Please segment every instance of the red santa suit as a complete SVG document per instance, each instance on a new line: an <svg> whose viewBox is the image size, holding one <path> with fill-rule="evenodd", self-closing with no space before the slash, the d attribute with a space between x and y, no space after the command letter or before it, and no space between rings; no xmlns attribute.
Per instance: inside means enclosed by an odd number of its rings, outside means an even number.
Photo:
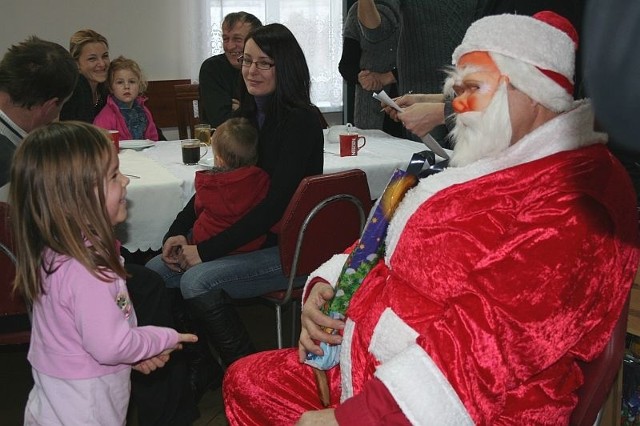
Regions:
<svg viewBox="0 0 640 426"><path fill-rule="evenodd" d="M337 420L343 424L390 424L440 425L445 424L566 424L576 403L575 390L583 383L576 360L590 361L602 351L625 302L639 259L635 198L627 175L603 144L605 135L592 132L593 119L589 103L583 102L530 133L496 157L483 159L464 167L451 168L423 180L407 194L389 225L386 256L370 273L352 299L348 312L339 368L330 369L328 376ZM293 424L305 410L321 409L310 367L298 363L296 350L264 352L240 360L230 367L224 382L225 411L231 424L252 425ZM334 285L347 255L338 255L319 268L310 284L320 278Z"/></svg>
<svg viewBox="0 0 640 426"><path fill-rule="evenodd" d="M192 232L192 244L197 244L210 238L228 228L264 199L268 190L270 181L267 172L255 166L248 166L232 170L215 172L207 171L197 171L195 178L195 187L196 191L194 205L196 216ZM258 250L266 240L266 236L262 236L233 251L237 253Z"/></svg>

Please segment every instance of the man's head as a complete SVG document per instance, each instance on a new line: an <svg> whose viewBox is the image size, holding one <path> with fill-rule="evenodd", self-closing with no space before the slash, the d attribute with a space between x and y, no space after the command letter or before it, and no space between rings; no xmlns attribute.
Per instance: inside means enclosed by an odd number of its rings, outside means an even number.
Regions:
<svg viewBox="0 0 640 426"><path fill-rule="evenodd" d="M490 16L477 21L468 30L461 44L453 53L454 69L445 83L445 92L454 93L453 107L456 114L456 125L452 133L455 148L451 163L458 166L468 164L479 159L497 154L558 114L569 110L573 104L573 79L575 50L577 43L577 33L569 21L552 12L540 12L532 17L513 15Z"/></svg>
<svg viewBox="0 0 640 426"><path fill-rule="evenodd" d="M50 122L57 118L64 102L69 98L75 87L78 76L77 65L69 53L61 46L53 42L45 41L33 36L18 44L11 46L0 62L0 91L8 95L12 107L27 111L33 115L33 128ZM24 128L25 131L33 130Z"/></svg>
<svg viewBox="0 0 640 426"><path fill-rule="evenodd" d="M249 13L241 11L226 15L222 23L223 50L227 59L233 67L240 69L241 65L238 62L238 57L242 55L246 36L253 30L261 26L261 21L255 16Z"/></svg>

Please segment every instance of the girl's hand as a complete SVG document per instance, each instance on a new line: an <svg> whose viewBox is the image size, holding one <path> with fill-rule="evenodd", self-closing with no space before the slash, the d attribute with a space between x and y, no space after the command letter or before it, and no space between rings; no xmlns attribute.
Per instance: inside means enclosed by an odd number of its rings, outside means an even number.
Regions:
<svg viewBox="0 0 640 426"><path fill-rule="evenodd" d="M159 368L162 368L170 358L169 352L165 354L164 352L156 356L139 362L131 367L137 371L143 374L147 375Z"/></svg>

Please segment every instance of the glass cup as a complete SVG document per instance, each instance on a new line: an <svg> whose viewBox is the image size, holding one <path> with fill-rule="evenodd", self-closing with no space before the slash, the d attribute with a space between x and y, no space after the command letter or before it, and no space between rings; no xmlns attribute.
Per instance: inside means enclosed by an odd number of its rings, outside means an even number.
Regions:
<svg viewBox="0 0 640 426"><path fill-rule="evenodd" d="M206 124L198 124L194 126L194 137L207 145L210 145L211 141L212 129L210 125Z"/></svg>
<svg viewBox="0 0 640 426"><path fill-rule="evenodd" d="M208 152L208 146L204 143L197 139L186 139L181 141L182 160L184 164L189 165L194 165L198 163ZM204 154L201 154L201 147L205 148Z"/></svg>

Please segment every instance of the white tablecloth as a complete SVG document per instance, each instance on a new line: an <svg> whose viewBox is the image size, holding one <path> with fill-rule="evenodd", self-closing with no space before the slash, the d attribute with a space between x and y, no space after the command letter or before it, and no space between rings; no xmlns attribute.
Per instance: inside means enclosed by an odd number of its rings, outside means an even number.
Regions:
<svg viewBox="0 0 640 426"><path fill-rule="evenodd" d="M162 244L162 239L176 215L182 208L182 189L183 181L162 165L139 152L128 150L122 150L119 155L120 161L120 169L122 173L139 176L139 178L131 177L127 190L128 216L126 221L116 227L116 234L118 238L129 251L160 249Z"/></svg>
<svg viewBox="0 0 640 426"><path fill-rule="evenodd" d="M182 163L180 141L159 141L151 147L139 152L123 149L120 154L121 169L123 173L141 176L140 180L132 177L128 188L129 216L125 224L119 225L117 229L118 236L128 250L160 250L162 238L177 214L186 204L194 193L194 172L206 168L199 165L187 166ZM362 130L358 132L365 136L367 141L365 147L360 150L357 156L339 157L339 144L325 141L324 173L328 173L357 168L362 169L367 175L372 199L379 198L395 168L405 169L413 153L426 149L422 143L392 137L379 130ZM209 159L213 156L210 150L203 159Z"/></svg>

